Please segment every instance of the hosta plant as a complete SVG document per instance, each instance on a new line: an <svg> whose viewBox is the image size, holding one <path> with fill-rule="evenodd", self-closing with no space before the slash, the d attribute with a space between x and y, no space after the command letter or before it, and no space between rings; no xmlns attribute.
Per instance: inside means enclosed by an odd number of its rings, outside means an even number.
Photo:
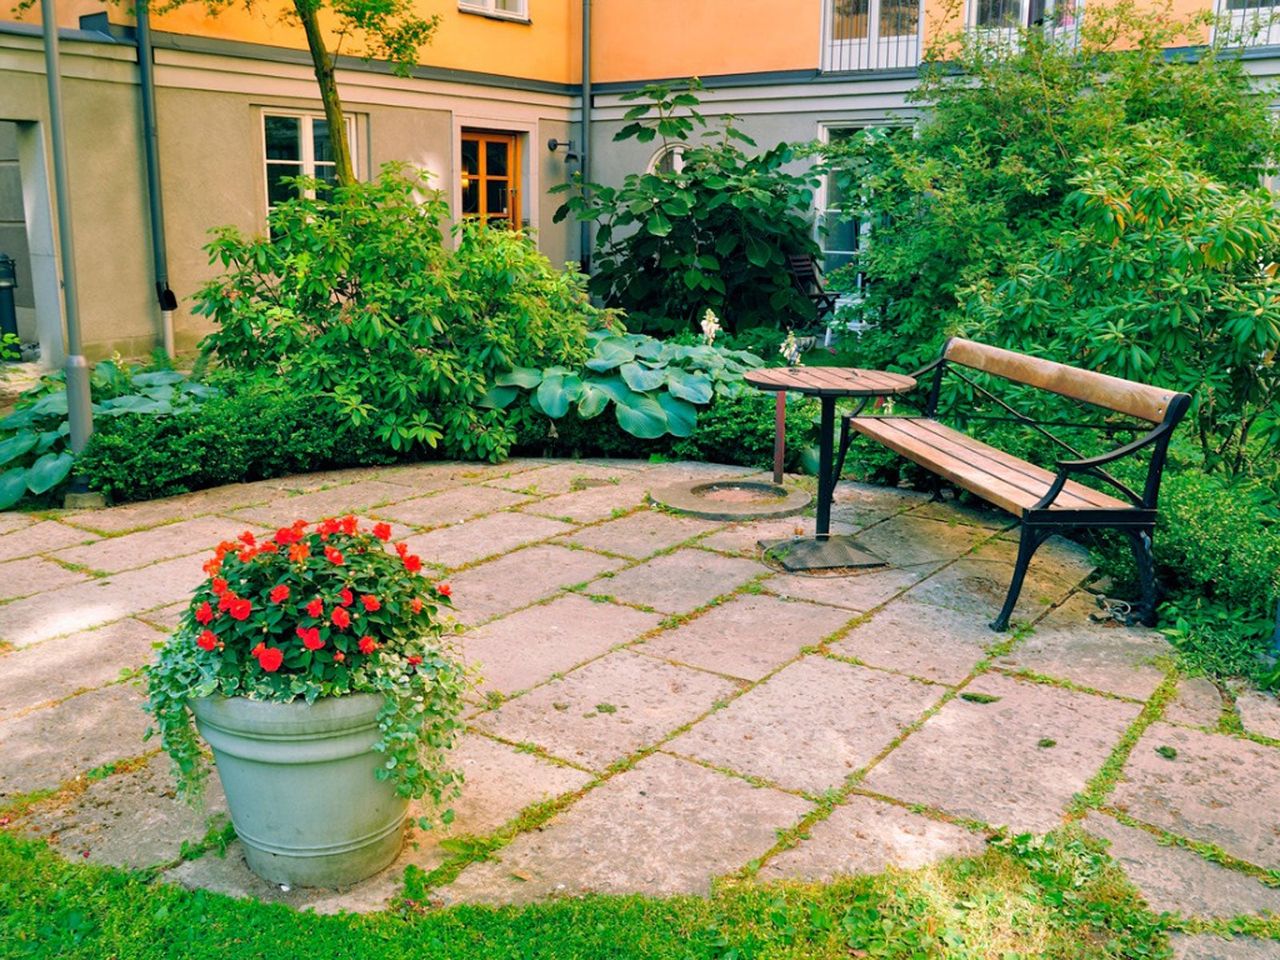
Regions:
<svg viewBox="0 0 1280 960"><path fill-rule="evenodd" d="M207 769L190 712L191 700L217 696L283 703L366 693L380 694L386 699L377 719L382 735L375 748L386 756L377 777L394 782L401 797L429 797L438 804L453 795L461 778L445 764L445 755L460 731L466 674L446 643L443 613L451 604L449 587L423 577L421 560L400 543L390 550L391 529L384 523L363 531L354 517L326 520L311 528L301 520L262 540L247 532L219 546L175 634L159 648L155 661L146 668L147 704L185 796L197 796Z"/></svg>
<svg viewBox="0 0 1280 960"><path fill-rule="evenodd" d="M660 341L644 335L594 331L587 335L593 351L582 370L559 367L537 370L519 367L498 375L486 401L495 408L505 409L526 389L534 411L557 420L573 409L584 421L598 416L612 403L617 422L625 432L642 439L655 439L663 436L690 437L697 423L697 408L710 403L714 396L733 397L741 390L745 371L764 365L762 360L750 353L720 348L705 344L691 345Z"/></svg>

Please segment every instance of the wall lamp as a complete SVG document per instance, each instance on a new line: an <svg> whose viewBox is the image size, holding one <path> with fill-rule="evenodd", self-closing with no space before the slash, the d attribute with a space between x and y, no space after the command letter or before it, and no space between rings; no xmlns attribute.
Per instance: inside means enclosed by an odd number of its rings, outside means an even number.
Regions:
<svg viewBox="0 0 1280 960"><path fill-rule="evenodd" d="M571 164L576 162L580 159L572 140L562 141L552 138L547 141L548 150L553 153L562 147L566 149L565 158L565 162Z"/></svg>

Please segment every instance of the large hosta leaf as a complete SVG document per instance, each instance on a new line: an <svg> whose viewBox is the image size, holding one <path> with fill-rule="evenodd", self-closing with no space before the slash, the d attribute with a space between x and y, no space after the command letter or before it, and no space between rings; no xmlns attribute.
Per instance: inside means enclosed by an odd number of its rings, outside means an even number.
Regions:
<svg viewBox="0 0 1280 960"><path fill-rule="evenodd" d="M27 487L32 493L41 494L46 492L61 483L70 472L74 461L72 454L64 452L62 453L49 453L42 456L28 469L26 479Z"/></svg>
<svg viewBox="0 0 1280 960"><path fill-rule="evenodd" d="M614 369L635 359L635 352L622 338L607 338L596 344L593 357L587 361L586 366L593 371L602 372Z"/></svg>
<svg viewBox="0 0 1280 960"><path fill-rule="evenodd" d="M41 441L38 433L25 431L0 442L0 465L7 463L32 450Z"/></svg>
<svg viewBox="0 0 1280 960"><path fill-rule="evenodd" d="M477 403L480 408L504 410L519 395L519 389L515 386L495 386L490 387Z"/></svg>
<svg viewBox="0 0 1280 960"><path fill-rule="evenodd" d="M566 414L571 403L579 398L582 388L582 380L574 374L561 375L553 374L545 377L535 393L536 405L546 415L556 420Z"/></svg>
<svg viewBox="0 0 1280 960"><path fill-rule="evenodd" d="M690 403L664 392L658 395L657 399L666 416L668 432L677 437L687 437L691 435L696 425L697 417L696 408Z"/></svg>
<svg viewBox="0 0 1280 960"><path fill-rule="evenodd" d="M629 388L636 392L645 393L656 389L664 383L667 377L666 371L662 369L650 369L631 362L619 367L619 373Z"/></svg>
<svg viewBox="0 0 1280 960"><path fill-rule="evenodd" d="M497 375L494 379L495 385L501 387L511 386L526 389L533 389L541 383L543 375L541 371L533 369L516 367L509 371Z"/></svg>
<svg viewBox="0 0 1280 960"><path fill-rule="evenodd" d="M666 414L662 406L651 397L633 394L628 403L615 403L615 412L617 421L624 430L632 435L642 439L655 439L665 435L668 426Z"/></svg>
<svg viewBox="0 0 1280 960"><path fill-rule="evenodd" d="M588 420L598 416L606 407L610 398L609 394L597 387L593 381L584 381L577 411L580 418Z"/></svg>
<svg viewBox="0 0 1280 960"><path fill-rule="evenodd" d="M8 509L20 501L26 492L27 484L27 472L25 468L19 467L0 474L0 510Z"/></svg>
<svg viewBox="0 0 1280 960"><path fill-rule="evenodd" d="M706 375L698 373L691 373L679 368L671 368L665 372L669 391L673 396L694 404L705 404L711 401L713 390L712 382Z"/></svg>

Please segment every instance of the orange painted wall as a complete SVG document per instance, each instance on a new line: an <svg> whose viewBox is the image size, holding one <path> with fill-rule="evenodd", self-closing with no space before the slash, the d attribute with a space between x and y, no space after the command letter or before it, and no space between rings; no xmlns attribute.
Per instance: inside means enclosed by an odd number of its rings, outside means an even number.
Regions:
<svg viewBox="0 0 1280 960"><path fill-rule="evenodd" d="M594 0L592 18L594 79L601 82L817 68L819 64L823 0L599 0Z"/></svg>

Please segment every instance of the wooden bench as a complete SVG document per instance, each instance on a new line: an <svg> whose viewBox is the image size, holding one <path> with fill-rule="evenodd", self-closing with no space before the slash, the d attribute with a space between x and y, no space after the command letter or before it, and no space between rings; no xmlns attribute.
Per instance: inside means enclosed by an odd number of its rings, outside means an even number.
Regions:
<svg viewBox="0 0 1280 960"><path fill-rule="evenodd" d="M842 469L853 431L876 440L935 474L1015 515L1022 524L1016 563L1003 609L991 623L992 630L1005 631L1020 593L1030 560L1040 545L1051 535L1074 528L1113 528L1130 538L1139 569L1143 598L1130 619L1154 626L1157 599L1151 543L1157 516L1157 498L1171 433L1190 407L1191 396L954 337L935 361L913 375L929 390L921 416L874 416L857 411L843 420L836 477ZM963 373L966 369L1041 389L1141 421L1141 436L1100 456L1086 457L1044 428L1048 425L1093 427L1097 424L1042 423L1024 415ZM972 418L1018 422L1034 428L1072 453L1074 458L1057 461L1056 470L1043 469L942 423L936 418L942 378L950 371L1004 409L1010 415ZM1140 493L1105 471L1105 466L1150 447L1150 459ZM1116 495L1086 486L1072 477L1092 477L1115 491Z"/></svg>

